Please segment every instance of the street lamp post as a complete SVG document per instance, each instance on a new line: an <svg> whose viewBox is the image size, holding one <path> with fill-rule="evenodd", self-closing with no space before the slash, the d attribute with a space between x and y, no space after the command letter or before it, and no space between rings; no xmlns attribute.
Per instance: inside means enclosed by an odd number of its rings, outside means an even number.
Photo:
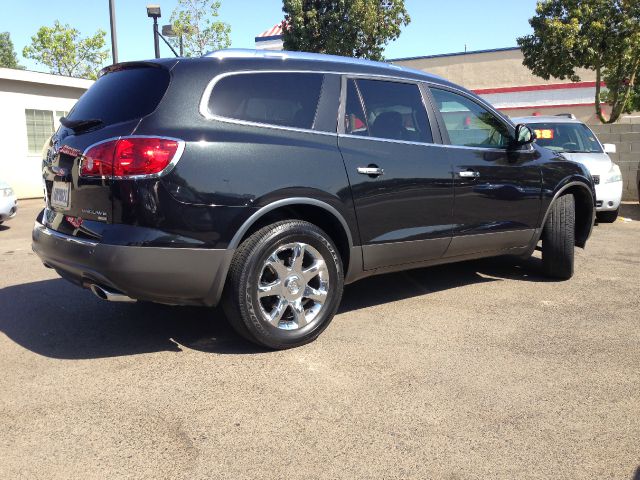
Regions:
<svg viewBox="0 0 640 480"><path fill-rule="evenodd" d="M173 29L171 24L167 25L163 25L162 30L162 36L167 37L178 37L179 39L179 51L180 57L184 56L183 43L183 36L181 35L177 35L175 31Z"/></svg>
<svg viewBox="0 0 640 480"><path fill-rule="evenodd" d="M116 29L115 6L115 0L109 0L110 22L111 37L112 51L112 56L113 64L119 63L118 62L117 40L116 33Z"/></svg>
<svg viewBox="0 0 640 480"><path fill-rule="evenodd" d="M161 16L161 10L159 5L146 5L147 13L148 17L153 18L153 26L154 44L155 58L160 58L159 39L158 24L158 20Z"/></svg>

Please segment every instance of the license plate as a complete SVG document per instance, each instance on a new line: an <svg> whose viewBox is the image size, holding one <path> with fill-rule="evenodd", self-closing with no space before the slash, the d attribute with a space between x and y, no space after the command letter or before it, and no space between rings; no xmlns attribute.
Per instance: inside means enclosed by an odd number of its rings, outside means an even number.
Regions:
<svg viewBox="0 0 640 480"><path fill-rule="evenodd" d="M64 182L55 182L54 180L51 196L51 206L64 209L68 209L69 207L70 187L70 183Z"/></svg>

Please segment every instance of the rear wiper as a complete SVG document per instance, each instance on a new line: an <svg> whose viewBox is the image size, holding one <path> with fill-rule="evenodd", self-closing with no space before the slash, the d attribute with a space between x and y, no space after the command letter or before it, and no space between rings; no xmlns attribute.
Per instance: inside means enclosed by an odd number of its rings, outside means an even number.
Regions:
<svg viewBox="0 0 640 480"><path fill-rule="evenodd" d="M97 126L101 126L103 123L103 121L99 119L73 120L70 120L65 117L60 117L60 123L64 126L71 129L76 133L90 129Z"/></svg>

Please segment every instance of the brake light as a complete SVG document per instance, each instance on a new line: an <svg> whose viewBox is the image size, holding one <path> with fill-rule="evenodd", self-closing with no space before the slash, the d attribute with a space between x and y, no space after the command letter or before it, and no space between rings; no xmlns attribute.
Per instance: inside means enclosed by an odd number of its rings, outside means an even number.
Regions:
<svg viewBox="0 0 640 480"><path fill-rule="evenodd" d="M87 177L109 177L124 178L132 176L159 174L169 165L176 155L180 146L180 141L171 139L148 137L126 137L121 139L104 142L89 149L82 158L80 170L80 176Z"/></svg>

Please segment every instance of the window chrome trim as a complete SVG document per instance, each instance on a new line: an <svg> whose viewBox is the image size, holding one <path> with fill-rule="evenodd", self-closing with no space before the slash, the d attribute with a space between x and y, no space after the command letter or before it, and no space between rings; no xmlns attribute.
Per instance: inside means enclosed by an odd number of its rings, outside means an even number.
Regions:
<svg viewBox="0 0 640 480"><path fill-rule="evenodd" d="M185 141L174 137L150 135L124 135L126 136L111 137L92 144L85 148L80 158L78 166L78 177L85 179L95 179L128 180L134 180L158 178L171 172L183 155L186 145ZM116 141L130 138L145 138L162 139L174 141L178 142L178 147L171 161L162 171L152 174L148 174L125 176L103 176L81 175L82 163L86 157L87 152L92 148L101 144L112 141Z"/></svg>
<svg viewBox="0 0 640 480"><path fill-rule="evenodd" d="M222 73L211 79L205 88L199 104L199 112L206 120L214 120L234 124L252 126L280 130L336 136L336 132L329 132L318 130L278 125L269 123L257 122L220 116L210 113L208 106L213 90L218 82L225 78L232 76L250 74L259 74L264 73L268 74L279 73L308 74L313 74L322 75L334 73L336 72L330 72L310 70L278 70L266 69L264 70L236 70ZM314 124L318 111L319 105L318 101L314 118ZM324 84L324 78L321 88L320 95L322 95L322 87Z"/></svg>
<svg viewBox="0 0 640 480"><path fill-rule="evenodd" d="M215 76L210 80L205 88L200 100L199 107L199 112L201 116L208 120L214 120L232 124L252 126L279 130L335 136L337 132L331 132L293 127L283 126L266 123L249 121L224 117L212 114L208 108L208 103L214 88L217 83L224 78L236 75L268 73L292 73L297 74L306 73L324 75L333 75L346 76L356 78L367 78L377 80L383 80L414 84L418 85L422 83L429 85L440 85L431 82L425 79L419 79L407 78L393 75L349 72L350 71L328 70L290 69L264 69L262 70L235 70L222 73Z"/></svg>
<svg viewBox="0 0 640 480"><path fill-rule="evenodd" d="M366 136L361 136L350 134L339 134L338 137L341 138L347 138L368 140L379 141L390 143L395 143L412 145L423 146L448 146L434 143L430 143L410 141L393 139L384 138L380 137Z"/></svg>
<svg viewBox="0 0 640 480"><path fill-rule="evenodd" d="M389 74L363 73L341 70L328 70L320 69L316 70L304 69L271 69L235 70L224 72L214 76L207 84L204 90L199 103L199 114L207 120L213 120L231 124L252 126L271 129L332 136L343 135L339 130L341 125L340 119L338 119L336 132L331 132L270 124L229 118L212 114L208 108L209 99L216 84L224 78L236 75L268 73L306 73L326 75L337 75L350 78L359 78L407 83L426 86L428 88L443 88L462 95L478 103L478 99L483 106L506 122L511 129L515 128L509 120L480 97L472 97L464 90L453 85L443 84L428 78L412 78ZM344 104L341 93L339 112L344 112L342 108ZM415 142L421 145L442 145L437 143L425 143ZM368 137L372 139L377 139L377 137ZM416 75L420 73L416 71Z"/></svg>

